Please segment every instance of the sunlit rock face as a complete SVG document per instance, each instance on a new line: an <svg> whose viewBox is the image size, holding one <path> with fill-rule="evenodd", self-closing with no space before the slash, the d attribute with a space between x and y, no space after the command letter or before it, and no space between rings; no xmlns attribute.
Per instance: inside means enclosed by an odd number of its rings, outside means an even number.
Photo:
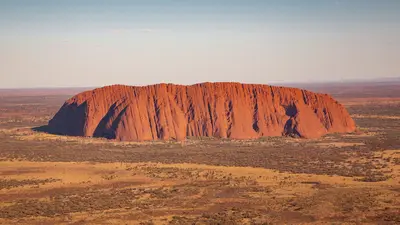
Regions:
<svg viewBox="0 0 400 225"><path fill-rule="evenodd" d="M319 94L300 89L254 84L226 83L203 83L188 86L169 84L159 84L141 87L118 85L108 86L81 93L67 100L61 108L49 122L49 130L53 133L77 136L102 137L124 141L165 140L182 140L189 136L202 137L212 137L242 139L251 139L266 136L289 136L307 138L316 138L329 133L336 133L351 132L355 130L355 124L345 108L330 96L326 94Z"/></svg>

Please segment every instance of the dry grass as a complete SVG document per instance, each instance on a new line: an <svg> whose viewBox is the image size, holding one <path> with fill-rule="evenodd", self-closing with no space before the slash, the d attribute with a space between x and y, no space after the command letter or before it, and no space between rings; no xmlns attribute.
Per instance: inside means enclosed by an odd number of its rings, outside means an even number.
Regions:
<svg viewBox="0 0 400 225"><path fill-rule="evenodd" d="M355 114L351 115L352 117L353 118L362 118L379 119L386 119L399 120L400 118L400 116L394 116L378 115L366 115Z"/></svg>
<svg viewBox="0 0 400 225"><path fill-rule="evenodd" d="M88 224L114 224L127 223L132 224L149 223L162 224L203 223L250 224L262 221L270 223L282 222L291 223L307 223L319 221L329 222L340 218L344 222L376 223L380 220L396 219L394 212L399 209L399 190L393 189L400 182L398 171L393 171L394 178L380 182L366 183L348 177L319 175L282 173L277 171L259 168L214 166L194 164L126 163L91 163L55 162L2 162L0 173L16 170L15 174L9 175L9 179L43 179L51 176L62 181L51 183L32 189L21 186L15 186L8 190L0 190L3 205L0 209L0 222L9 223L18 220L20 224L36 222L59 223L67 221L71 223L82 221ZM32 173L18 173L18 168L27 171L32 170ZM112 179L105 179L105 175L118 174ZM384 152L383 154L393 154L393 152ZM80 172L85 168L85 173ZM385 217L381 218L383 212Z"/></svg>
<svg viewBox="0 0 400 225"><path fill-rule="evenodd" d="M326 143L317 143L316 145L326 148L335 147L341 148L342 147L347 147L358 146L365 145L365 143L361 143L360 141L360 143L344 142L328 142Z"/></svg>

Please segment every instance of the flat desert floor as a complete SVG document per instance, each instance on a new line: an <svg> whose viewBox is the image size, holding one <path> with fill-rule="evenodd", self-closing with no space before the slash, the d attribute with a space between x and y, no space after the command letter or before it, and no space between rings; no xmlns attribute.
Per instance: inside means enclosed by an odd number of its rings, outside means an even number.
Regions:
<svg viewBox="0 0 400 225"><path fill-rule="evenodd" d="M10 95L0 97L0 224L400 224L400 98L369 97L343 98L337 99L345 105L358 125L358 131L350 134L332 134L316 140L309 140L280 137L263 138L255 140L229 140L206 138L191 138L183 142L115 142L110 140L59 136L38 132L34 128L46 124L68 97L63 95Z"/></svg>

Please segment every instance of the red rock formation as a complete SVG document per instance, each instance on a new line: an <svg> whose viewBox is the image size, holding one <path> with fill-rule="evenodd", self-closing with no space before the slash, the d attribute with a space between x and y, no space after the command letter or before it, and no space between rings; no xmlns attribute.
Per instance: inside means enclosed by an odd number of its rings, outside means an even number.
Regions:
<svg viewBox="0 0 400 225"><path fill-rule="evenodd" d="M83 92L69 99L49 122L49 132L68 135L96 137L103 137L125 141L134 140L164 140L171 139L182 140L189 136L200 136L242 139L257 138L263 136L291 136L309 138L316 138L328 133L341 132L351 132L355 130L355 124L344 107L328 95L315 93L301 89L250 84L230 83L202 83L189 86L169 84L159 84L141 87L114 85Z"/></svg>

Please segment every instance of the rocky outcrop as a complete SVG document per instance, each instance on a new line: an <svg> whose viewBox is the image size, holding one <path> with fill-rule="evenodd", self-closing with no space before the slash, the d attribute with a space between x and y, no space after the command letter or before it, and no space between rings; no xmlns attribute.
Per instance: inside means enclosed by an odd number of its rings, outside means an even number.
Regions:
<svg viewBox="0 0 400 225"><path fill-rule="evenodd" d="M118 85L104 87L81 93L69 99L49 122L48 129L53 133L76 136L103 137L125 141L160 140L172 139L181 140L189 136L200 136L241 139L248 139L266 136L288 136L308 138L316 138L328 133L341 132L351 132L355 130L355 124L344 107L328 95L315 93L301 89L251 84L229 83L203 83L188 86L169 84L159 84L141 87Z"/></svg>

